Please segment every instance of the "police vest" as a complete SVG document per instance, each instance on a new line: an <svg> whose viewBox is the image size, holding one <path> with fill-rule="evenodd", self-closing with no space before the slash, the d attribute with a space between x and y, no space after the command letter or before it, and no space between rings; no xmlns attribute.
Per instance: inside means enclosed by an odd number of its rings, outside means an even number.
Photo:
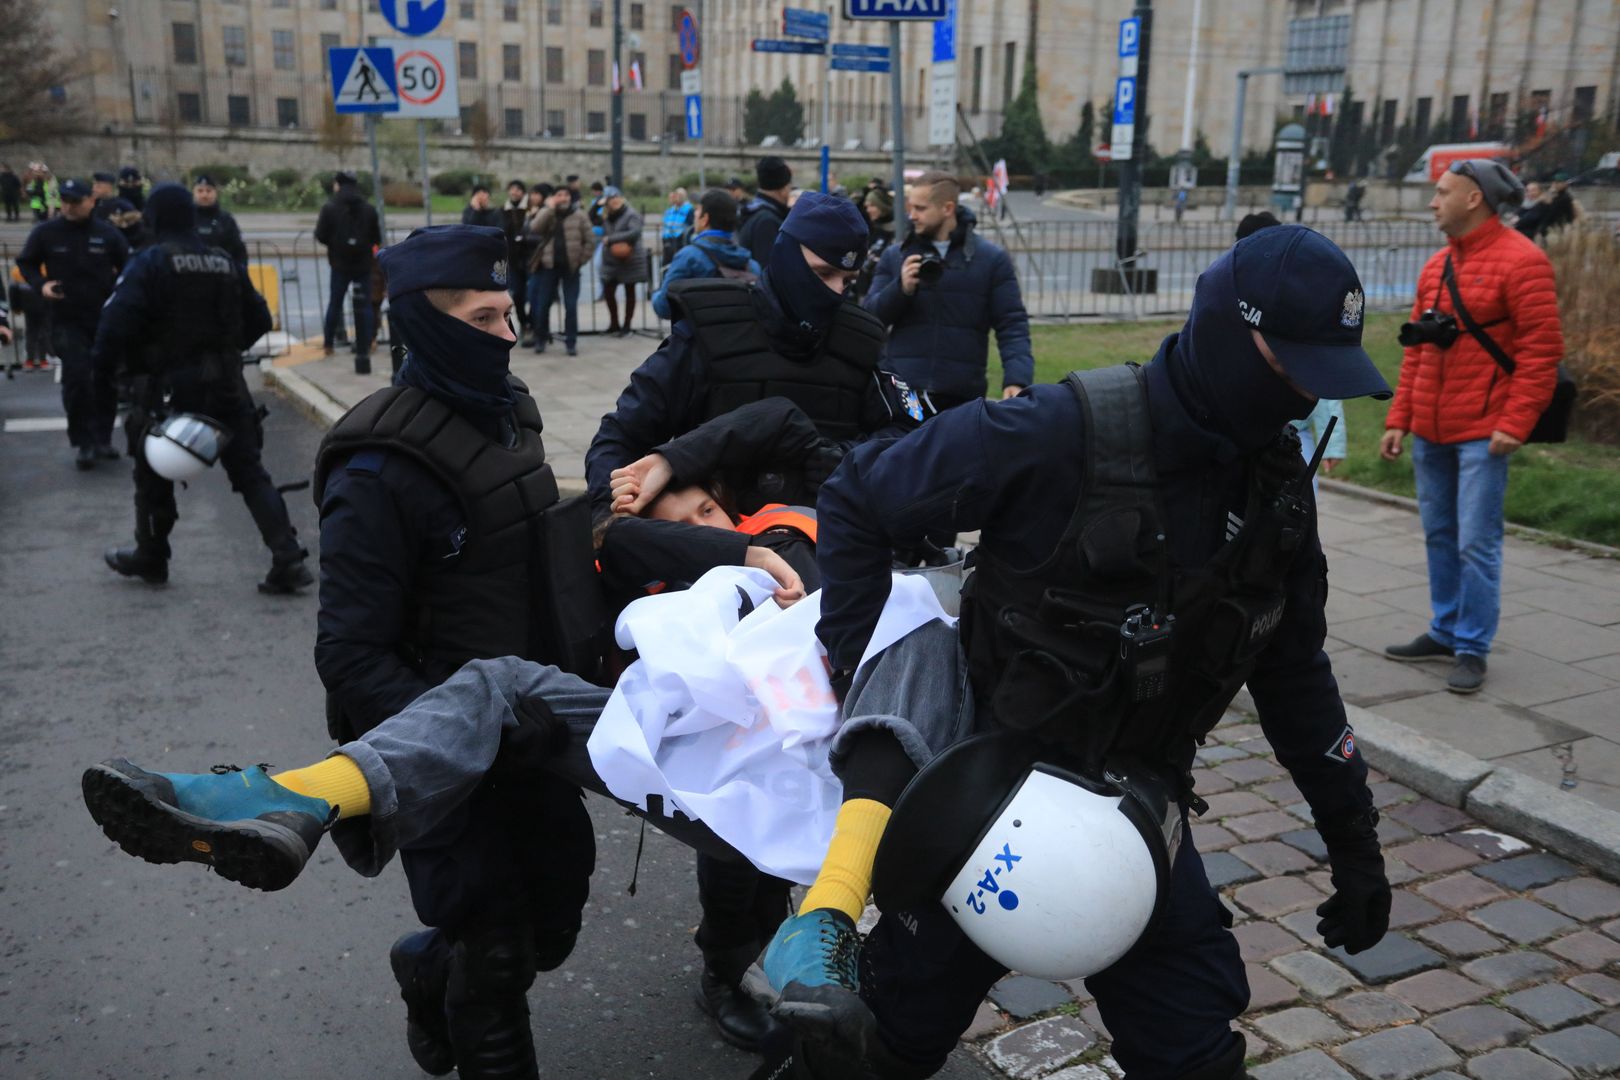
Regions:
<svg viewBox="0 0 1620 1080"><path fill-rule="evenodd" d="M696 352L706 367L707 394L703 419L711 419L748 404L778 395L794 402L829 440L849 439L861 434L861 412L880 358L886 330L880 321L853 303L841 304L832 326L813 356L799 361L780 354L767 330L756 285L723 279L686 279L669 286L671 305L693 326Z"/></svg>
<svg viewBox="0 0 1620 1080"><path fill-rule="evenodd" d="M1152 428L1139 369L1131 365L1069 375L1065 382L1080 399L1086 434L1084 474L1076 507L1052 557L1031 569L1014 568L979 548L975 570L964 589L962 632L975 693L1000 723L1061 745L1095 773L1110 756L1127 755L1170 766L1185 777L1198 742L1214 727L1282 622L1287 572L1311 522L1310 506L1299 494L1307 473L1291 426L1271 446L1248 457L1246 502L1241 526L1202 567L1171 566L1153 461Z"/></svg>
<svg viewBox="0 0 1620 1080"><path fill-rule="evenodd" d="M165 271L161 290L154 290L162 310L152 321L154 330L141 351L146 370L159 373L197 366L211 357L239 355L242 347L242 288L236 263L224 251L204 244L167 241L158 246Z"/></svg>
<svg viewBox="0 0 1620 1080"><path fill-rule="evenodd" d="M464 513L465 536L458 555L420 574L408 599L407 640L400 645L407 660L437 681L470 660L510 655L562 664L544 621L560 604L547 587L552 578L544 513L558 503L558 489L541 440L541 417L532 396L520 392L514 416L519 430L515 447L502 446L443 402L414 387L397 386L379 390L357 404L326 434L318 452L313 493L319 506L328 475L355 451L374 448L407 456L431 472L454 495ZM582 527L589 559L588 517Z"/></svg>

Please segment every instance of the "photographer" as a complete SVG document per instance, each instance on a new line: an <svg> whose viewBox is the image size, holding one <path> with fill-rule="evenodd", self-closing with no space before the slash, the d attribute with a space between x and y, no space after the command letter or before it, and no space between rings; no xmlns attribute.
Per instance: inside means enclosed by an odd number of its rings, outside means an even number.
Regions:
<svg viewBox="0 0 1620 1080"><path fill-rule="evenodd" d="M995 330L1003 368L1002 397L1013 397L1033 381L1033 366L1028 321L1011 259L1004 250L974 235L975 215L958 206L959 188L956 178L945 172L928 172L919 177L907 192L907 212L912 231L902 244L890 246L879 260L863 305L890 327L884 366L930 400L935 412L985 396L989 331Z"/></svg>
<svg viewBox="0 0 1620 1080"><path fill-rule="evenodd" d="M1399 457L1406 433L1414 435L1413 461L1420 512L1426 536L1432 613L1430 629L1411 642L1385 648L1386 657L1405 662L1440 661L1454 664L1446 686L1454 693L1475 693L1483 684L1488 653L1498 622L1508 458L1524 443L1551 399L1563 347L1553 270L1546 255L1534 242L1502 223L1498 213L1521 202L1525 188L1503 164L1486 158L1456 162L1440 178L1430 208L1448 244L1429 259L1420 276L1412 318L1400 331L1405 353L1379 452L1388 461ZM1512 363L1497 361L1487 340Z"/></svg>

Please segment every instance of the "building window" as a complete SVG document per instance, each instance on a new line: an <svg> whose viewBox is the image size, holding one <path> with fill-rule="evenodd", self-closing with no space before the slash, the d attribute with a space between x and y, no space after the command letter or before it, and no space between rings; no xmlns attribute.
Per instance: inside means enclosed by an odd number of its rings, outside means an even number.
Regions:
<svg viewBox="0 0 1620 1080"><path fill-rule="evenodd" d="M1488 118L1485 134L1489 139L1501 139L1505 137L1507 128L1509 101L1509 93L1491 93L1490 100Z"/></svg>
<svg viewBox="0 0 1620 1080"><path fill-rule="evenodd" d="M1002 107L1004 111L1012 104L1016 92L1015 79L1017 60L1017 42L1007 42L1004 47L1003 91L1002 102Z"/></svg>
<svg viewBox="0 0 1620 1080"><path fill-rule="evenodd" d="M465 79L478 79L478 47L476 42L458 42L458 55L459 77Z"/></svg>
<svg viewBox="0 0 1620 1080"><path fill-rule="evenodd" d="M331 49L341 47L341 35L336 33L322 33L319 38L320 46L320 51L323 62L327 57Z"/></svg>
<svg viewBox="0 0 1620 1080"><path fill-rule="evenodd" d="M459 19L471 21L476 19L476 0L460 0L458 7Z"/></svg>
<svg viewBox="0 0 1620 1080"><path fill-rule="evenodd" d="M1469 106L1469 95L1454 95L1452 101L1450 134L1452 138L1459 139L1468 138L1470 131Z"/></svg>
<svg viewBox="0 0 1620 1080"><path fill-rule="evenodd" d="M524 116L522 108L504 108L503 113L503 126L504 134L509 137L518 137L524 135Z"/></svg>
<svg viewBox="0 0 1620 1080"><path fill-rule="evenodd" d="M606 57L603 49L590 49L587 53L587 85L600 86L605 84Z"/></svg>
<svg viewBox="0 0 1620 1080"><path fill-rule="evenodd" d="M546 131L549 136L559 138L565 135L565 122L563 110L552 109L546 111Z"/></svg>
<svg viewBox="0 0 1620 1080"><path fill-rule="evenodd" d="M971 104L971 112L976 115L981 112L982 93L984 66L984 46L975 46L973 52L973 62L970 100Z"/></svg>
<svg viewBox="0 0 1620 1080"><path fill-rule="evenodd" d="M645 140L647 136L646 114L636 113L628 114L628 126L629 138L636 140Z"/></svg>
<svg viewBox="0 0 1620 1080"><path fill-rule="evenodd" d="M670 31L673 33L678 33L680 28L681 20L683 13L686 9L685 3L676 3L671 5Z"/></svg>
<svg viewBox="0 0 1620 1080"><path fill-rule="evenodd" d="M517 44L502 44L502 54L503 80L511 82L521 81L522 77L521 66L521 46Z"/></svg>
<svg viewBox="0 0 1620 1080"><path fill-rule="evenodd" d="M669 54L668 76L666 86L667 90L677 91L681 89L681 76L684 69L684 62L681 54L678 52Z"/></svg>
<svg viewBox="0 0 1620 1080"><path fill-rule="evenodd" d="M338 0L320 0L319 6L320 10L338 10Z"/></svg>
<svg viewBox="0 0 1620 1080"><path fill-rule="evenodd" d="M587 112L587 134L602 134L606 132L606 113L599 111Z"/></svg>
<svg viewBox="0 0 1620 1080"><path fill-rule="evenodd" d="M172 22L173 58L176 64L194 65L198 62L196 28L194 24L189 22Z"/></svg>
<svg viewBox="0 0 1620 1080"><path fill-rule="evenodd" d="M245 127L251 124L250 99L245 95L229 95L227 99L228 117L228 124L233 127Z"/></svg>
<svg viewBox="0 0 1620 1080"><path fill-rule="evenodd" d="M278 70L295 70L296 66L293 32L289 30L272 30L273 66Z"/></svg>
<svg viewBox="0 0 1620 1080"><path fill-rule="evenodd" d="M511 23L515 23L519 22L519 7L518 0L504 0L503 5L503 21Z"/></svg>
<svg viewBox="0 0 1620 1080"><path fill-rule="evenodd" d="M1426 139L1430 130L1432 106L1432 99L1428 97L1419 97L1416 102L1414 121L1414 134L1419 140Z"/></svg>
<svg viewBox="0 0 1620 1080"><path fill-rule="evenodd" d="M281 128L296 128L299 124L298 98L281 97L276 99L277 126Z"/></svg>
<svg viewBox="0 0 1620 1080"><path fill-rule="evenodd" d="M598 28L604 26L604 5L603 0L588 0L589 27Z"/></svg>
<svg viewBox="0 0 1620 1080"><path fill-rule="evenodd" d="M547 0L545 20L548 25L561 25L563 21L563 0Z"/></svg>
<svg viewBox="0 0 1620 1080"><path fill-rule="evenodd" d="M1398 99L1384 99L1382 117L1380 124L1379 141L1381 146L1388 146L1394 142L1396 136L1398 107Z"/></svg>
<svg viewBox="0 0 1620 1080"><path fill-rule="evenodd" d="M241 26L223 26L222 31L224 60L227 66L246 66L247 60L247 54L245 28Z"/></svg>
<svg viewBox="0 0 1620 1080"><path fill-rule="evenodd" d="M274 8L287 8L291 6L291 0L272 0L271 7Z"/></svg>
<svg viewBox="0 0 1620 1080"><path fill-rule="evenodd" d="M1572 116L1573 121L1577 123L1583 123L1591 120L1595 116L1596 86L1575 87L1574 94Z"/></svg>
<svg viewBox="0 0 1620 1080"><path fill-rule="evenodd" d="M645 5L642 3L632 3L630 6L630 29L635 30L643 30L645 21Z"/></svg>
<svg viewBox="0 0 1620 1080"><path fill-rule="evenodd" d="M558 84L564 82L564 51L561 47L549 46L545 50L545 79L547 83Z"/></svg>
<svg viewBox="0 0 1620 1080"><path fill-rule="evenodd" d="M179 92L177 96L177 109L178 119L183 123L197 124L202 122L201 98L198 93L190 92Z"/></svg>

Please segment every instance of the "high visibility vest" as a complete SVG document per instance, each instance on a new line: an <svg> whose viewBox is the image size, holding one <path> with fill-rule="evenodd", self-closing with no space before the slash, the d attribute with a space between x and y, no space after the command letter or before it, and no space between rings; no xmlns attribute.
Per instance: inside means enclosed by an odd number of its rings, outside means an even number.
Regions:
<svg viewBox="0 0 1620 1080"><path fill-rule="evenodd" d="M817 539L817 521L815 508L774 503L765 505L755 514L743 517L737 524L737 531L753 536L760 535L774 528L790 528L802 533L813 545Z"/></svg>

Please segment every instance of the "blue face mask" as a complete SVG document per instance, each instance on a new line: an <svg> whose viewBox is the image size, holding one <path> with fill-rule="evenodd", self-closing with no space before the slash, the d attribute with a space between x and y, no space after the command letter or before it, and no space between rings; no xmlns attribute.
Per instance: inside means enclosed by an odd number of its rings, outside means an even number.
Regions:
<svg viewBox="0 0 1620 1080"><path fill-rule="evenodd" d="M421 290L395 297L390 301L391 321L410 351L398 376L400 384L416 387L458 409L485 416L499 416L512 410L517 397L508 380L511 350L515 342L481 330L436 309Z"/></svg>

